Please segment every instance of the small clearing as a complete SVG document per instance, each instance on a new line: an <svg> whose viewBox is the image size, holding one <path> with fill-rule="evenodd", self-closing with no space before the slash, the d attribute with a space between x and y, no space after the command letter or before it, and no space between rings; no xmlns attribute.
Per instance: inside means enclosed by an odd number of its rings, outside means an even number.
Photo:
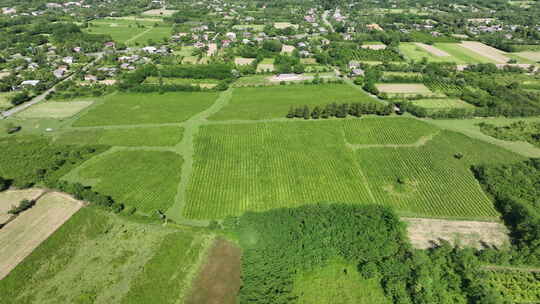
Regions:
<svg viewBox="0 0 540 304"><path fill-rule="evenodd" d="M72 101L70 102L48 102L36 104L35 106L31 107L17 115L18 117L27 118L67 118L72 116L89 106L94 102L90 101Z"/></svg>
<svg viewBox="0 0 540 304"><path fill-rule="evenodd" d="M28 210L22 213L0 230L0 243L3 245L0 248L0 280L10 273L18 264L45 240L76 212L83 206L83 204L67 195L61 193L54 192L48 193L38 200L35 206Z"/></svg>
<svg viewBox="0 0 540 304"><path fill-rule="evenodd" d="M506 63L511 59L505 55L505 53L497 49L479 42L473 41L462 41L460 45L465 48L474 52L480 55L488 58L498 63Z"/></svg>
<svg viewBox="0 0 540 304"><path fill-rule="evenodd" d="M252 63L255 59L253 58L248 58L236 57L235 60L235 64L238 65L248 65Z"/></svg>
<svg viewBox="0 0 540 304"><path fill-rule="evenodd" d="M508 232L506 227L502 223L478 221L447 220L439 219L415 218L402 218L408 225L408 235L413 246L417 248L424 249L432 247L440 242L440 240L445 240L455 244L480 248L485 245L492 246L500 246L509 242Z"/></svg>
<svg viewBox="0 0 540 304"><path fill-rule="evenodd" d="M414 44L422 48L426 51L430 53L435 56L440 57L448 57L452 56L450 54L431 45L426 44L417 42L417 43Z"/></svg>
<svg viewBox="0 0 540 304"><path fill-rule="evenodd" d="M386 49L387 46L383 44L364 44L366 45L361 45L361 48L375 50L379 50Z"/></svg>
<svg viewBox="0 0 540 304"><path fill-rule="evenodd" d="M240 289L241 283L241 249L232 243L224 240L218 240L210 250L207 262L202 268L198 276L193 283L192 293L187 298L185 304L233 304L237 303L237 295Z"/></svg>
<svg viewBox="0 0 540 304"><path fill-rule="evenodd" d="M275 69L274 64L262 64L262 63L257 66L257 72L273 72Z"/></svg>

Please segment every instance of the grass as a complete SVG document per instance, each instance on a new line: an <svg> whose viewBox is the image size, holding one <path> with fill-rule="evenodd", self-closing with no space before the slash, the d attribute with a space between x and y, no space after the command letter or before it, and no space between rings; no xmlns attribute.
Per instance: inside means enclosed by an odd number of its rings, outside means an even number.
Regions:
<svg viewBox="0 0 540 304"><path fill-rule="evenodd" d="M432 54L420 47L415 45L414 43L402 43L399 47L400 50L409 60L420 61L425 57L431 62L453 62L457 64L466 64L489 63L494 63L490 59L477 54L467 49L462 47L457 43L435 43L433 46L452 55L450 56L436 56Z"/></svg>
<svg viewBox="0 0 540 304"><path fill-rule="evenodd" d="M133 146L173 146L180 142L182 138L182 128L175 126L161 126L159 127L108 129L72 130L60 132L53 135L54 143L67 144L78 144L82 145L99 144L114 146L125 146L129 147Z"/></svg>
<svg viewBox="0 0 540 304"><path fill-rule="evenodd" d="M427 120L425 121L435 125L440 128L459 132L469 137L493 144L505 149L526 157L540 157L540 149L526 142L516 142L499 140L484 134L478 125L479 123L484 122L500 126L510 124L514 122L522 120L529 121L540 121L540 118L517 118L513 119L509 118L483 118L483 119L441 120Z"/></svg>
<svg viewBox="0 0 540 304"><path fill-rule="evenodd" d="M167 77L162 79L164 84L186 85L190 85L199 86L205 88L213 88L219 84L219 80L213 79L201 79L181 78ZM159 77L151 76L146 78L145 83L154 84L159 84Z"/></svg>
<svg viewBox="0 0 540 304"><path fill-rule="evenodd" d="M144 288L144 292L160 300L167 298L162 304L181 300L185 287L189 285L190 277L189 273L196 271L198 257L204 249L208 236L186 230L178 230L161 226L136 223L95 208L83 208L43 243L28 257L12 271L10 275L0 282L0 303L43 303L47 302L64 303L139 303L132 297ZM166 288L173 284L175 288Z"/></svg>
<svg viewBox="0 0 540 304"><path fill-rule="evenodd" d="M97 34L104 34L111 35L112 39L118 42L125 42L149 29L155 22L139 20L117 19L107 19L100 19L90 22L91 24L85 31L90 33ZM140 24L146 27L141 28L137 27L137 24Z"/></svg>
<svg viewBox="0 0 540 304"><path fill-rule="evenodd" d="M132 206L147 214L160 210L165 211L174 203L177 187L180 180L180 174L183 162L181 157L174 152L150 151L124 151L120 150L109 153L85 163L74 171L63 178L73 182L79 182L86 185L92 185L99 192L111 196L118 202L123 203L128 206Z"/></svg>
<svg viewBox="0 0 540 304"><path fill-rule="evenodd" d="M371 201L368 190L362 182L362 176L355 166L355 160L352 151L346 149L339 129L321 127L321 123L294 123L271 123L214 125L202 127L195 142L194 170L188 188L184 215L189 218L199 219L220 218L230 215L238 215L249 210L261 211L281 207L292 207L321 201L366 202Z"/></svg>
<svg viewBox="0 0 540 304"><path fill-rule="evenodd" d="M326 304L387 304L392 303L384 296L384 292L378 280L379 279L364 279L358 272L357 267L349 265L343 262L331 262L329 265L310 271L300 273L296 275L293 285L293 294L298 297L297 304L309 304L313 303Z"/></svg>
<svg viewBox="0 0 540 304"><path fill-rule="evenodd" d="M212 120L224 120L239 119L254 120L261 119L282 118L286 116L291 107L307 105L309 106L324 105L334 102L356 102L372 100L368 95L345 84L326 84L324 85L299 85L273 86L261 88L240 88L234 89L232 98L228 105L224 107L221 111L211 117Z"/></svg>
<svg viewBox="0 0 540 304"><path fill-rule="evenodd" d="M14 94L10 92L5 92L0 93L0 109L4 109L9 108L13 106L10 101L10 99Z"/></svg>
<svg viewBox="0 0 540 304"><path fill-rule="evenodd" d="M357 149L358 161L365 175L376 202L393 206L402 213L416 216L493 217L498 215L490 200L484 193L470 170L470 166L485 163L500 163L518 161L522 158L517 155L499 148L495 146L477 141L457 133L444 131L422 146L406 148L379 148ZM454 156L458 153L463 153L463 158L459 159Z"/></svg>
<svg viewBox="0 0 540 304"><path fill-rule="evenodd" d="M240 25L235 25L231 28L241 30L246 30L251 29L255 31L263 31L265 25L263 24L244 24Z"/></svg>
<svg viewBox="0 0 540 304"><path fill-rule="evenodd" d="M171 35L172 27L168 26L156 26L158 27L153 27L147 31L145 30L140 36L132 37L132 40L128 40L130 44L135 44L139 43L141 45L146 45L149 40L160 43L164 41L164 39L168 39Z"/></svg>
<svg viewBox="0 0 540 304"><path fill-rule="evenodd" d="M474 109L474 106L466 102L459 99L449 99L445 98L443 99L423 99L415 100L411 101L414 105L422 107L430 110L447 109L463 108L468 109Z"/></svg>
<svg viewBox="0 0 540 304"><path fill-rule="evenodd" d="M154 93L124 93L107 96L102 103L91 109L84 115L74 123L74 126L100 126L144 124L167 123L176 123L184 121L207 108L214 102L217 97L217 93L185 92L175 92L162 94Z"/></svg>
<svg viewBox="0 0 540 304"><path fill-rule="evenodd" d="M19 117L24 118L67 118L72 116L76 114L92 104L92 101L74 101L70 102L46 102L37 104L16 115Z"/></svg>

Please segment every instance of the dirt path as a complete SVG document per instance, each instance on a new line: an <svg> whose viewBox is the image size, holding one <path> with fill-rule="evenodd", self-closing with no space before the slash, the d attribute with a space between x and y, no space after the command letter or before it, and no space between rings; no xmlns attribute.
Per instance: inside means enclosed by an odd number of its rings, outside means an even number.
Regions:
<svg viewBox="0 0 540 304"><path fill-rule="evenodd" d="M207 118L216 113L228 104L232 96L233 89L230 89L223 91L213 105L204 111L199 113L188 120L184 124L184 132L182 141L175 147L176 152L183 156L183 165L181 173L181 180L179 184L174 204L166 211L166 215L173 220L180 223L198 226L204 226L208 225L208 221L187 220L182 216L182 212L187 200L187 189L193 171L193 167L195 150L195 138L200 128L207 120Z"/></svg>
<svg viewBox="0 0 540 304"><path fill-rule="evenodd" d="M206 264L202 267L201 271L193 283L192 291L185 301L185 304L233 304L237 303L237 297L241 284L241 249L231 242L224 240L218 240L210 250Z"/></svg>

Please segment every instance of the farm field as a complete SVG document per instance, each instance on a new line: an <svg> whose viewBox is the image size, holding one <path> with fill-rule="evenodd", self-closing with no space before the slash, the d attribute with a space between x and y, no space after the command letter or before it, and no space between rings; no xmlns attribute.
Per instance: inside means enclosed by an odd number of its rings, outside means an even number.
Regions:
<svg viewBox="0 0 540 304"><path fill-rule="evenodd" d="M429 110L450 109L454 109L458 108L465 109L474 109L474 106L460 99L455 99L439 98L437 99L420 99L411 101L414 105L419 106L425 108Z"/></svg>
<svg viewBox="0 0 540 304"><path fill-rule="evenodd" d="M89 106L94 102L91 101L72 101L68 102L48 102L40 103L27 109L16 116L23 118L67 118L72 116L78 113Z"/></svg>
<svg viewBox="0 0 540 304"><path fill-rule="evenodd" d="M263 24L237 24L232 27L233 29L248 30L250 29L254 31L263 31L265 25Z"/></svg>
<svg viewBox="0 0 540 304"><path fill-rule="evenodd" d="M193 278L204 258L204 254L213 241L213 235L186 229L182 230L155 225L151 225L130 221L122 217L94 208L87 207L80 210L10 273L4 280L0 281L0 303L45 303L49 302L84 303L147 303L152 300L162 304L182 300L189 290Z"/></svg>
<svg viewBox="0 0 540 304"><path fill-rule="evenodd" d="M172 27L160 25L161 26L155 26L148 28L143 32L138 35L132 37L127 41L130 45L135 44L146 45L150 41L156 42L160 42L167 41L171 35Z"/></svg>
<svg viewBox="0 0 540 304"><path fill-rule="evenodd" d="M137 147L173 146L181 142L183 129L177 126L161 126L159 127L132 128L94 129L87 129L64 131L53 134L53 139L55 143L64 144L75 144L86 145L95 144L115 146Z"/></svg>
<svg viewBox="0 0 540 304"><path fill-rule="evenodd" d="M494 162L508 162L520 160L520 156L494 146L471 139L457 133L439 130L419 121L403 118L369 118L357 120L239 124L221 124L202 127L195 144L194 171L188 187L188 194L184 215L189 218L200 219L219 218L249 210L261 211L274 208L328 200L355 203L371 202L393 206L403 214L421 216L479 218L493 218L498 214L469 169L471 165L483 163L488 158ZM207 176L214 176L210 187L203 187L208 181ZM465 156L461 160L455 157L456 152ZM406 125L410 125L410 130L403 133L398 131L407 129Z"/></svg>
<svg viewBox="0 0 540 304"><path fill-rule="evenodd" d="M540 53L539 51L533 52L535 51L522 51L524 52L512 53L512 54L516 55L522 58L536 62L540 62Z"/></svg>
<svg viewBox="0 0 540 304"><path fill-rule="evenodd" d="M214 102L217 97L217 93L195 92L175 92L162 94L155 93L147 94L123 93L107 96L103 102L89 110L86 114L80 117L73 125L78 127L87 126L133 125L138 124L173 123L181 122L209 107Z"/></svg>
<svg viewBox="0 0 540 304"><path fill-rule="evenodd" d="M476 217L481 218L495 217L499 214L494 208L491 201L482 190L470 170L470 165L480 165L488 159L492 163L500 163L518 161L520 157L495 146L476 141L458 133L443 131L431 140L420 146L408 148L373 148L356 150L357 159L367 179L374 201L392 206L405 215L428 216ZM455 157L456 153L464 155L461 159Z"/></svg>
<svg viewBox="0 0 540 304"><path fill-rule="evenodd" d="M13 206L18 206L21 201L25 199L28 200L35 200L41 196L44 190L38 189L32 189L16 190L7 190L0 193L0 227L4 226L14 215L8 213Z"/></svg>
<svg viewBox="0 0 540 304"><path fill-rule="evenodd" d="M117 201L122 203L129 207L133 207L145 214L152 214L158 210L164 211L171 206L174 202L183 162L181 157L176 153L167 151L117 150L92 159L68 174L63 178L71 182L79 182L86 185L91 185L99 192L110 196Z"/></svg>
<svg viewBox="0 0 540 304"><path fill-rule="evenodd" d="M169 16L173 15L176 11L177 10L158 9L150 9L152 10L148 10L142 13L142 15L149 16Z"/></svg>
<svg viewBox="0 0 540 304"><path fill-rule="evenodd" d="M209 118L212 120L250 120L280 118L284 118L291 107L306 105L310 106L323 105L335 102L350 102L373 101L371 97L359 90L355 90L346 84L326 84L324 85L300 85L272 86L261 88L240 88L234 89L232 98L229 103L220 111Z"/></svg>
<svg viewBox="0 0 540 304"><path fill-rule="evenodd" d="M427 87L423 84L413 83L390 83L392 84L384 83L376 84L377 89L382 93L386 94L390 97L400 97L415 96L420 95L426 97L443 97L446 95L439 93L433 92Z"/></svg>
<svg viewBox="0 0 540 304"><path fill-rule="evenodd" d="M474 41L464 41L459 45L478 54L482 56L486 57L496 63L506 63L511 59L505 55L505 53L497 49L482 43Z"/></svg>
<svg viewBox="0 0 540 304"><path fill-rule="evenodd" d="M273 208L298 206L302 204L332 200L348 202L363 202L370 201L369 190L360 182L363 178L360 172L355 169L355 160L352 151L346 149L338 128L323 128L320 123L258 123L254 124L232 124L203 126L195 142L194 170L188 188L188 195L184 212L185 217L197 219L222 218L227 215L238 215L247 210L263 211Z"/></svg>
<svg viewBox="0 0 540 304"><path fill-rule="evenodd" d="M203 88L212 88L216 86L219 82L218 80L214 79L201 79L181 78L166 77L162 78L163 84L169 84L188 85L192 85L199 86ZM159 77L150 76L145 79L144 83L153 84L159 84Z"/></svg>
<svg viewBox="0 0 540 304"><path fill-rule="evenodd" d="M400 51L403 52L406 57L411 60L420 61L424 58L426 58L431 62L453 62L457 64L466 64L489 63L496 63L493 60L464 47L460 44L456 43L436 43L430 48L435 48L439 56L414 43L402 43L399 47ZM441 52L445 53L449 56L440 56Z"/></svg>
<svg viewBox="0 0 540 304"><path fill-rule="evenodd" d="M90 22L90 26L84 30L89 33L98 34L106 34L111 35L112 39L116 41L125 43L134 37L150 29L154 22L150 21L135 20L123 19L100 19ZM137 24L140 24L146 27L138 27Z"/></svg>
<svg viewBox="0 0 540 304"><path fill-rule="evenodd" d="M18 264L53 233L57 229L75 213L82 207L82 203L75 200L65 194L57 193L47 193L37 201L33 207L21 213L13 220L0 230L0 241L3 245L0 249L0 280L7 276ZM18 205L19 201L14 204Z"/></svg>

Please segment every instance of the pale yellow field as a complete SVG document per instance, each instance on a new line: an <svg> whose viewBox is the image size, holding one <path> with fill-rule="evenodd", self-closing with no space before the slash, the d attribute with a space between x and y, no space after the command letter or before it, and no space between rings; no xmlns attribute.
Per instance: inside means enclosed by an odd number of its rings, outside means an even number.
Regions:
<svg viewBox="0 0 540 304"><path fill-rule="evenodd" d="M462 41L461 46L478 54L494 61L497 63L506 63L511 59L505 55L505 53L497 49L479 42L473 41Z"/></svg>
<svg viewBox="0 0 540 304"><path fill-rule="evenodd" d="M5 223L13 216L7 212L14 206L17 206L20 202L25 199L30 200L34 200L38 198L44 191L40 189L25 189L23 190L8 190L0 193L0 225Z"/></svg>
<svg viewBox="0 0 540 304"><path fill-rule="evenodd" d="M431 94L432 92L425 85L421 84L376 84L377 89L381 92L386 93L400 93L415 94L413 93L422 94Z"/></svg>
<svg viewBox="0 0 540 304"><path fill-rule="evenodd" d="M46 102L37 104L31 107L17 115L18 117L27 118L64 118L71 117L92 104L92 101L73 101L71 102Z"/></svg>
<svg viewBox="0 0 540 304"><path fill-rule="evenodd" d="M426 44L417 42L417 43L414 44L422 48L426 51L430 53L435 56L440 57L447 57L452 56L446 52L435 47L431 45Z"/></svg>
<svg viewBox="0 0 540 304"><path fill-rule="evenodd" d="M248 65L252 63L255 59L251 58L247 58L237 57L235 59L235 64L238 65Z"/></svg>
<svg viewBox="0 0 540 304"><path fill-rule="evenodd" d="M83 206L83 204L64 194L54 192L45 194L42 198L41 197L33 207L23 212L12 221L0 230L0 265L0 281L27 256L44 241L77 211Z"/></svg>
<svg viewBox="0 0 540 304"><path fill-rule="evenodd" d="M169 16L173 15L176 11L177 10L158 9L151 9L153 10L148 10L144 12L143 11L143 15L154 16Z"/></svg>
<svg viewBox="0 0 540 304"><path fill-rule="evenodd" d="M517 56L530 60L538 62L540 62L540 52L528 51L524 51L526 52L521 52L515 53Z"/></svg>

